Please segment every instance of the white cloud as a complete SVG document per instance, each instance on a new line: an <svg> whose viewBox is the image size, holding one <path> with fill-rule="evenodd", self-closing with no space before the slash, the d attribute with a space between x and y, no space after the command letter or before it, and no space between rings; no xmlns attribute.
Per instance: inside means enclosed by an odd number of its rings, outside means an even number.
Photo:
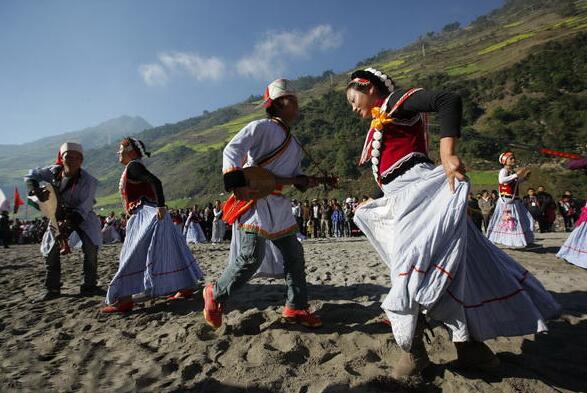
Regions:
<svg viewBox="0 0 587 393"><path fill-rule="evenodd" d="M217 80L221 78L226 68L224 63L221 59L214 57L205 58L193 53L175 52L168 52L159 54L159 60L166 68L174 72L185 73L199 81L208 79Z"/></svg>
<svg viewBox="0 0 587 393"><path fill-rule="evenodd" d="M139 73L143 79L146 84L150 86L164 86L168 80L168 76L166 72L161 65L157 64L145 64L139 66Z"/></svg>
<svg viewBox="0 0 587 393"><path fill-rule="evenodd" d="M289 58L302 57L307 57L311 52L322 51L338 47L342 44L342 34L333 30L330 25L319 25L305 32L291 31L293 32L268 32L263 40L256 44L252 53L241 58L237 63L237 72L242 75L263 78L271 78L279 76L285 69L286 60Z"/></svg>
<svg viewBox="0 0 587 393"><path fill-rule="evenodd" d="M186 75L198 81L207 80L219 80L225 71L226 67L223 61L216 57L205 58L193 53L179 52L163 52L158 55L159 63L139 65L139 72L145 83L150 86L164 86L168 81L171 74Z"/></svg>

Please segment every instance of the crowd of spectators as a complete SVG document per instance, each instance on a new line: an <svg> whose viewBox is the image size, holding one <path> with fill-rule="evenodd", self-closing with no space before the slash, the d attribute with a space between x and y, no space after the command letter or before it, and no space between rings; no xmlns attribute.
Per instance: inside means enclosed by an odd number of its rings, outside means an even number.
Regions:
<svg viewBox="0 0 587 393"><path fill-rule="evenodd" d="M522 199L523 204L528 210L534 219L538 231L542 233L561 231L572 232L575 222L579 217L582 208L585 204L585 200L578 199L574 197L572 192L567 190L562 193L560 198L557 202L551 194L547 192L544 186L538 186L536 189L531 187L527 189L527 194ZM477 227L485 233L490 220L495 208L499 196L496 190L484 190L476 194L470 193L468 202L469 214Z"/></svg>
<svg viewBox="0 0 587 393"><path fill-rule="evenodd" d="M292 212L298 223L301 235L307 238L337 238L359 236L363 235L353 222L355 210L360 203L369 199L364 195L360 200L356 197L349 196L342 201L335 199L292 200ZM528 188L527 193L522 199L524 204L534 218L538 230L542 233L557 231L571 232L585 202L574 197L571 191L565 190L558 201L541 186L535 188ZM21 244L40 243L48 223L46 218L36 218L32 220L10 219L8 212L4 211L0 213L0 245L7 247L11 244ZM496 190L483 190L476 194L470 193L468 199L468 214L479 229L485 233L499 197ZM207 241L211 241L214 218L214 205L209 203L201 207L196 205L191 208L170 209L169 213L173 221L182 232L189 217L201 226ZM120 236L113 241L124 241L125 232L128 216L122 213L117 217L113 211L107 216L100 216L103 232L111 235L108 227L112 226ZM224 240L229 241L231 237L231 227L227 224ZM111 238L105 239L108 244ZM218 200L215 205L220 206Z"/></svg>

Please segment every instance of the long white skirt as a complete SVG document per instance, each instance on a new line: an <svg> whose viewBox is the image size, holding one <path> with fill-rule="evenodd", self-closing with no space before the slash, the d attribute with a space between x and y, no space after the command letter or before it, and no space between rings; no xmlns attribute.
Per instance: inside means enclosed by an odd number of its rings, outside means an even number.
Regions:
<svg viewBox="0 0 587 393"><path fill-rule="evenodd" d="M211 240L211 242L215 243L219 243L223 241L226 230L226 224L221 220L217 220L213 222Z"/></svg>
<svg viewBox="0 0 587 393"><path fill-rule="evenodd" d="M449 189L443 168L427 164L419 164L384 187L385 196L357 208L354 220L370 241L390 270L391 288L382 305L391 323L396 342L406 351L410 348L419 311L426 312L432 319L444 322L451 332L453 341L484 340L500 336L515 336L535 333L547 330L545 321L559 314L560 307L536 279L514 260L487 240L467 217L466 211L469 182L457 182L454 195Z"/></svg>
<svg viewBox="0 0 587 393"><path fill-rule="evenodd" d="M157 220L157 207L145 204L136 209L127 224L127 234L120 255L120 266L109 287L105 303L112 304L121 298L144 292L146 296L151 297L159 296L174 292L180 289L195 288L197 284L203 277L203 273L181 234L176 229L168 213L162 220Z"/></svg>
<svg viewBox="0 0 587 393"><path fill-rule="evenodd" d="M105 225L102 231L103 240L103 244L107 244L116 243L121 241L121 237L117 229L112 225Z"/></svg>
<svg viewBox="0 0 587 393"><path fill-rule="evenodd" d="M207 240L203 231L199 223L192 221L189 225L185 227L184 232L184 236L187 243L205 243Z"/></svg>
<svg viewBox="0 0 587 393"><path fill-rule="evenodd" d="M557 257L563 259L572 264L587 269L587 222L583 222L577 227L573 231L562 246L557 254Z"/></svg>
<svg viewBox="0 0 587 393"><path fill-rule="evenodd" d="M519 199L503 198L499 198L494 212L488 225L487 236L491 242L513 248L523 248L534 242L534 234L533 229L534 225L534 221L531 215Z"/></svg>

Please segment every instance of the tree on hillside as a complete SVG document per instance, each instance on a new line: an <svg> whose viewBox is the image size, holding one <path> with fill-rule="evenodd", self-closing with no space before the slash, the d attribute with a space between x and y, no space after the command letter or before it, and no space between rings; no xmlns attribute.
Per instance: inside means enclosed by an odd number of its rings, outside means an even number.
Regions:
<svg viewBox="0 0 587 393"><path fill-rule="evenodd" d="M442 32L444 33L448 33L456 31L460 29L460 22L457 21L446 25L442 28Z"/></svg>

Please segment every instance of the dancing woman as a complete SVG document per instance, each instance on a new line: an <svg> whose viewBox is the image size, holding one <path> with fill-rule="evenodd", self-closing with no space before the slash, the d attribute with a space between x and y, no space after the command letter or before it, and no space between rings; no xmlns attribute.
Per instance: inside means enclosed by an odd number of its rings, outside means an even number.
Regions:
<svg viewBox="0 0 587 393"><path fill-rule="evenodd" d="M557 255L557 257L561 258L577 266L587 269L587 202L582 209L580 217L575 224L575 228L561 247ZM569 169L576 170L587 170L587 157L569 162L568 165Z"/></svg>
<svg viewBox="0 0 587 393"><path fill-rule="evenodd" d="M216 199L215 204L213 211L214 216L212 230L211 243L220 243L223 241L226 229L225 223L222 220L222 205L220 201Z"/></svg>
<svg viewBox="0 0 587 393"><path fill-rule="evenodd" d="M399 89L386 74L371 68L353 73L346 90L347 98L354 112L365 118L372 116L373 120L365 142L360 163L371 162L375 179L383 194L381 198L368 201L355 210L355 221L390 269L391 288L382 305L392 325L394 337L403 352L391 375L396 378L417 374L430 364L423 341L424 319L423 315L446 324L456 347L459 363L464 366L485 369L497 366L500 361L482 341L500 336L515 336L547 331L545 321L557 315L560 307L537 280L524 268L486 239L467 217L467 196L469 189L464 167L457 153L456 146L460 131L462 108L460 97L448 92L436 92L419 89ZM440 149L441 166L435 167L428 155L427 112L437 112L441 130Z"/></svg>
<svg viewBox="0 0 587 393"><path fill-rule="evenodd" d="M186 239L187 243L206 243L207 240L200 224L200 219L198 211L198 206L195 204L187 219L185 225L183 233Z"/></svg>
<svg viewBox="0 0 587 393"><path fill-rule="evenodd" d="M530 213L519 199L519 184L527 179L529 172L527 168L521 168L515 171L516 159L512 152L508 151L500 154L499 161L503 166L499 173L499 189L500 197L497 202L495 210L488 227L487 234L488 239L496 244L501 244L513 248L523 248L534 242L534 233L533 231L534 221Z"/></svg>
<svg viewBox="0 0 587 393"><path fill-rule="evenodd" d="M146 169L140 160L151 155L145 151L143 142L133 138L126 138L121 141L119 152L119 162L126 167L121 176L119 187L125 210L131 215L126 227L126 236L121 250L119 268L109 286L106 298L107 307L101 310L105 313L125 312L132 310L134 305L132 298L132 294L143 294L151 298L177 292L172 298L176 299L191 296L198 282L203 278L203 274L180 232L176 229L166 209L162 185L159 179Z"/></svg>

